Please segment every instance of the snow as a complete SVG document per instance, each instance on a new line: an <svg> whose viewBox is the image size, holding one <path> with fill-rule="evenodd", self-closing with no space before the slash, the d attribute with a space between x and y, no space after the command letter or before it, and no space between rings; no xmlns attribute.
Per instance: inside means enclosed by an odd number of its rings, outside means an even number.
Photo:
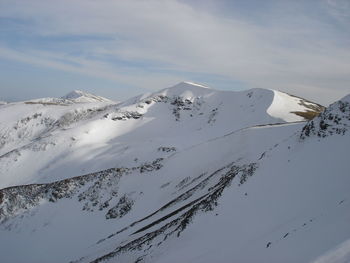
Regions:
<svg viewBox="0 0 350 263"><path fill-rule="evenodd" d="M270 106L267 110L268 114L276 118L279 118L287 122L300 121L304 119L300 116L296 116L289 113L293 112L297 112L299 111L303 112L306 110L304 106L300 104L301 100L301 99L296 97L292 97L289 95L285 93L279 91L273 90L273 100ZM289 109L289 112L284 110L285 109Z"/></svg>
<svg viewBox="0 0 350 263"><path fill-rule="evenodd" d="M345 102L346 102L350 103L350 94L348 95L347 95L341 99L340 100L340 101Z"/></svg>
<svg viewBox="0 0 350 263"><path fill-rule="evenodd" d="M153 94L153 96L156 95L173 96L177 96L184 97L184 98L192 100L196 97L203 97L209 96L215 92L214 90L202 85L193 83L191 82L182 82L178 84L169 88L167 88Z"/></svg>
<svg viewBox="0 0 350 263"><path fill-rule="evenodd" d="M196 83L189 81L185 81L182 83L187 84L192 86L196 86L204 88L210 88L206 86L198 83Z"/></svg>
<svg viewBox="0 0 350 263"><path fill-rule="evenodd" d="M135 158L145 161L153 158L149 153L149 149L155 149L161 146L175 146L180 150L235 131L257 125L273 124L283 122L280 118L274 118L265 112L273 100L273 91L258 89L242 92L230 92L218 91L200 86L187 83L181 83L175 86L140 98L132 104L124 103L109 107L107 103L95 102L91 103L62 105L50 105L17 103L12 105L11 112L4 110L0 112L4 118L9 120L2 129L5 136L4 145L1 150L1 154L9 156L3 159L0 171L3 175L0 183L2 187L26 183L39 183L62 179L79 174L98 171L105 168L114 167L117 161L124 165L132 165ZM124 112L138 112L143 115L141 118L122 121L112 121L114 115L121 116ZM279 111L282 112L292 120L300 120L299 116L289 113L289 108L280 107ZM159 96L165 96L170 99L167 103L159 102L146 103ZM172 98L181 98L188 104L184 106L173 105ZM36 119L30 120L26 125L22 124L23 116L32 118L35 113L42 115ZM180 120L176 121L173 111L179 109ZM61 124L52 129L51 125L57 122ZM19 128L14 131L12 127L18 123ZM112 117L103 118L107 114ZM43 125L47 120L49 125ZM28 171L28 166L33 167Z"/></svg>
<svg viewBox="0 0 350 263"><path fill-rule="evenodd" d="M68 100L80 103L93 102L112 102L112 101L106 98L98 96L88 93L79 90L75 90L62 97L62 99Z"/></svg>
<svg viewBox="0 0 350 263"><path fill-rule="evenodd" d="M36 190L26 186L0 190L0 253L4 262L90 262L109 253L114 255L105 262L134 262L141 258L145 262L301 262L326 263L338 256L341 263L348 258L350 203L348 167L349 132L320 137L316 133L301 139L300 134L307 123L292 111L306 111L311 103L278 91L258 89L240 92L220 91L187 82L149 94L139 96L118 104L108 102L62 103L58 105L11 103L0 107L0 152L0 184L2 188L25 184L45 183L46 190L35 196ZM130 199L131 208L123 216L107 219L106 214L124 198ZM195 211L183 232L180 223L166 226L191 210ZM211 204L212 209L196 208L207 196L214 198L225 182L222 192ZM339 125L350 127L346 113L339 110L337 102L329 109L343 118ZM153 238L137 247L137 242L161 229ZM75 95L61 99L71 101ZM108 168L121 168L112 173ZM350 101L350 95L342 100Z"/></svg>
<svg viewBox="0 0 350 263"><path fill-rule="evenodd" d="M349 211L350 205L348 201L350 197L347 188L350 182L349 178L344 171L347 160L345 152L350 143L342 146L343 140L329 140L320 143L316 140L306 145L295 144L295 137L275 148L262 163L257 172L245 185L232 187L223 195L218 208L210 215L199 217L180 238L168 247L161 249L167 253L152 262L225 262L229 259L239 262L308 262L324 251L349 237L350 233L347 221L350 215ZM265 248L270 241L270 248ZM338 204L345 199L344 203Z"/></svg>

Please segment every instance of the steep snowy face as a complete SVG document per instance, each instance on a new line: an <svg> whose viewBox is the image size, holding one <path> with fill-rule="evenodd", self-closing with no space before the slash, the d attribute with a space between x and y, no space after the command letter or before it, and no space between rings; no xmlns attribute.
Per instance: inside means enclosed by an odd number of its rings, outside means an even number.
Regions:
<svg viewBox="0 0 350 263"><path fill-rule="evenodd" d="M274 95L273 100L270 106L267 110L268 114L274 117L279 118L287 122L305 120L311 120L321 112L324 110L324 107L320 105L306 100L302 98L287 94L279 91L273 90Z"/></svg>
<svg viewBox="0 0 350 263"><path fill-rule="evenodd" d="M79 90L75 90L62 97L60 98L67 100L79 103L94 102L112 102L112 101L106 98L92 94L88 93Z"/></svg>

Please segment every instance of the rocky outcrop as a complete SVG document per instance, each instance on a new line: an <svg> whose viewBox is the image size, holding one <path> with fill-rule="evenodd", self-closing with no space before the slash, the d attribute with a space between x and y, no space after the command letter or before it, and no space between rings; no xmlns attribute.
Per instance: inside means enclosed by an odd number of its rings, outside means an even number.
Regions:
<svg viewBox="0 0 350 263"><path fill-rule="evenodd" d="M343 99L332 104L326 109L317 117L310 121L304 126L300 135L300 139L306 139L307 137L311 137L315 136L323 138L334 134L343 135L349 130L350 126L350 94Z"/></svg>

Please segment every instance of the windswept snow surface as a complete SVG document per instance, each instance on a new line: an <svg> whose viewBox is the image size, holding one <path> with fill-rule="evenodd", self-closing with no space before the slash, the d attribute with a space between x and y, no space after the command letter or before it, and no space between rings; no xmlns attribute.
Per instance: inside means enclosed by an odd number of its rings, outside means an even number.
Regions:
<svg viewBox="0 0 350 263"><path fill-rule="evenodd" d="M92 94L88 93L79 90L75 90L62 97L62 99L80 103L93 102L112 102L112 101L106 98Z"/></svg>
<svg viewBox="0 0 350 263"><path fill-rule="evenodd" d="M311 122L301 121L300 116L293 113L320 109L318 105L277 91L258 89L240 92L219 91L185 82L161 91L133 98L119 104L84 103L65 106L20 103L7 105L0 109L1 119L7 115L8 121L1 125L3 142L0 169L1 182L4 189L0 190L0 255L5 262L202 262L330 262L336 251L343 251L342 262L347 259L346 244L350 237L349 220L350 203L348 167L350 143L350 107L349 96L333 104ZM42 122L47 116L53 119L46 127ZM26 118L41 113L37 118Z"/></svg>
<svg viewBox="0 0 350 263"><path fill-rule="evenodd" d="M273 100L270 106L267 111L269 115L273 116L274 117L279 118L287 122L292 122L298 120L304 120L304 118L300 116L296 119L295 114L290 114L293 112L302 112L307 110L309 106L314 107L315 105L314 103L310 103L301 98L295 97L285 93L277 91L272 91L273 93ZM289 108L289 112L285 110Z"/></svg>
<svg viewBox="0 0 350 263"><path fill-rule="evenodd" d="M117 166L133 165L135 160L147 162L153 158L151 152L158 154L157 148L161 146L171 146L181 150L217 137L236 131L258 125L267 125L286 122L279 116L272 116L266 112L275 102L274 91L259 89L241 92L219 91L185 82L146 96L115 105L105 102L77 103L44 103L30 102L9 104L0 109L0 119L5 121L0 125L0 172L1 178L0 187L22 184L48 182ZM290 121L299 121L300 117L291 112L291 108L279 105L278 111ZM63 98L69 101L76 98L75 94L81 95L85 93L75 91L72 95ZM288 100L295 101L295 97L285 96L280 100Z"/></svg>

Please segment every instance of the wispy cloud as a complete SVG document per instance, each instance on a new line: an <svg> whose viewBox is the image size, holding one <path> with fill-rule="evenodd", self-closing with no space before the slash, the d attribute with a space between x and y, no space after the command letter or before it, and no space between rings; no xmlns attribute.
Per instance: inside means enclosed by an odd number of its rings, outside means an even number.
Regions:
<svg viewBox="0 0 350 263"><path fill-rule="evenodd" d="M240 1L235 5L228 5L223 1L215 1L217 9L213 10L207 7L214 6L213 1L206 1L206 6L199 1L154 0L146 1L75 0L47 1L3 0L0 6L0 17L22 21L21 32L17 26L16 37L19 43L11 46L6 39L0 39L0 57L40 66L105 78L137 87L161 88L192 74L207 74L245 83L248 87L258 87L279 89L316 99L324 103L328 103L350 91L348 85L350 78L350 50L346 44L350 39L341 34L342 27L330 21L342 2L333 0L314 2L314 11L311 16L305 6L292 4L271 4L261 17L237 14L241 11ZM225 7L233 9L230 15L223 11ZM342 26L349 20L342 19Z"/></svg>
<svg viewBox="0 0 350 263"><path fill-rule="evenodd" d="M346 240L338 246L322 255L310 263L345 263L349 262L350 258L350 240Z"/></svg>
<svg viewBox="0 0 350 263"><path fill-rule="evenodd" d="M349 22L350 18L350 2L347 0L327 0L327 2L329 6L330 9L329 10L331 14L342 22Z"/></svg>

